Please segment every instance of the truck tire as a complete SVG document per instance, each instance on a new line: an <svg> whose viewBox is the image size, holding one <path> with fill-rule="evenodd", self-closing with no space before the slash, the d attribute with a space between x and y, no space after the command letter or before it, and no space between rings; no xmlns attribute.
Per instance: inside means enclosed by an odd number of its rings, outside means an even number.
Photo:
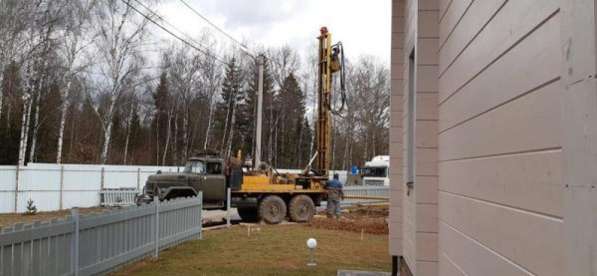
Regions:
<svg viewBox="0 0 597 276"><path fill-rule="evenodd" d="M289 216L292 221L297 222L306 222L310 221L313 217L315 213L315 205L311 197L304 195L295 195L291 200L289 204Z"/></svg>
<svg viewBox="0 0 597 276"><path fill-rule="evenodd" d="M286 204L283 199L278 196L274 195L270 195L261 200L259 207L259 217L269 224L277 224L283 221L286 216L287 210Z"/></svg>
<svg viewBox="0 0 597 276"><path fill-rule="evenodd" d="M242 221L253 222L257 221L258 219L258 209L255 207L246 207L244 208L239 208L237 209L238 213L242 220Z"/></svg>

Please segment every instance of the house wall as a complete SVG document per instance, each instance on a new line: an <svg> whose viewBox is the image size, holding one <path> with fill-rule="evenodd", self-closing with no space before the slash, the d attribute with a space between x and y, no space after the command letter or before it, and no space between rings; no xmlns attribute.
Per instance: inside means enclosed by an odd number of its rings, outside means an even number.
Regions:
<svg viewBox="0 0 597 276"><path fill-rule="evenodd" d="M563 203L561 179L562 146L561 141L562 129L560 107L560 68L562 61L559 49L561 19L559 0L510 1L497 0L493 1L453 1L443 6L440 22L439 75L439 181L440 275L563 275Z"/></svg>
<svg viewBox="0 0 597 276"><path fill-rule="evenodd" d="M390 219L390 254L403 257L410 271L416 275L595 275L597 253L597 176L597 128L596 39L595 0L476 0L393 0L391 129L390 134L391 165L393 169L391 177L392 193ZM415 87L415 188L409 193L406 187L408 115L408 57L413 48L416 54Z"/></svg>
<svg viewBox="0 0 597 276"><path fill-rule="evenodd" d="M438 32L439 7L437 1L393 0L392 77L391 125L390 134L391 168L403 168L391 170L391 188L392 194L390 218L390 254L397 256L402 256L411 273L417 275L437 275L438 257L437 253L438 235L437 204L438 168L437 164L438 148L437 130L438 126L438 88L437 84L438 64L437 52L439 39ZM414 167L414 188L410 190L406 188L408 167L407 161L409 122L409 100L414 101L414 108L411 112L414 121L413 130L415 138L413 143ZM414 52L413 73L409 72L409 58ZM414 91L414 99L409 99L409 88L412 84Z"/></svg>

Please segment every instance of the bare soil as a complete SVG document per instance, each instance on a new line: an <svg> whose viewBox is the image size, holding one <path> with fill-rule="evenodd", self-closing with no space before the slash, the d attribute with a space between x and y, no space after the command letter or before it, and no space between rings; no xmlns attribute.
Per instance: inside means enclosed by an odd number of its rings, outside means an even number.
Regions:
<svg viewBox="0 0 597 276"><path fill-rule="evenodd" d="M359 206L357 207L349 208L347 211L342 213L340 219L327 218L324 213L320 213L311 221L310 226L316 228L335 230L340 230L353 232L375 234L388 234L389 230L388 225L386 220L389 212L387 206Z"/></svg>

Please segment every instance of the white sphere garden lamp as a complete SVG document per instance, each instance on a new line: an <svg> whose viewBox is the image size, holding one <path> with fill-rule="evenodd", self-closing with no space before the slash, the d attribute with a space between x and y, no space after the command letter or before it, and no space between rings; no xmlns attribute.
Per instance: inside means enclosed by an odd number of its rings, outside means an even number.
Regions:
<svg viewBox="0 0 597 276"><path fill-rule="evenodd" d="M318 264L315 262L314 255L314 251L317 246L317 242L316 239L312 238L309 238L307 241L307 247L309 248L310 254L310 259L308 263L307 262L307 266L315 266Z"/></svg>

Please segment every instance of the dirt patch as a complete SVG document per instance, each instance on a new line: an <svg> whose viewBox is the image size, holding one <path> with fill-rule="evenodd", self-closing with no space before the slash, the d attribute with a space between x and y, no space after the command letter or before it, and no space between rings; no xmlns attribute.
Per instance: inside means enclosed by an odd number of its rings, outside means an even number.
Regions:
<svg viewBox="0 0 597 276"><path fill-rule="evenodd" d="M347 211L342 213L340 219L331 219L326 217L324 212L318 215L309 223L309 226L316 228L335 230L339 230L355 232L361 233L360 232L372 234L378 234L383 235L389 233L388 225L386 219L388 216L388 206L362 206L348 209Z"/></svg>
<svg viewBox="0 0 597 276"><path fill-rule="evenodd" d="M38 221L47 221L53 219L62 219L71 214L70 208L66 210L47 212L39 212L34 215L14 214L16 213L4 214L0 214L0 228L10 226L18 223L22 223L26 224L31 223ZM79 210L81 214L96 213L104 212L111 209L99 207L93 207L91 208L80 208Z"/></svg>

